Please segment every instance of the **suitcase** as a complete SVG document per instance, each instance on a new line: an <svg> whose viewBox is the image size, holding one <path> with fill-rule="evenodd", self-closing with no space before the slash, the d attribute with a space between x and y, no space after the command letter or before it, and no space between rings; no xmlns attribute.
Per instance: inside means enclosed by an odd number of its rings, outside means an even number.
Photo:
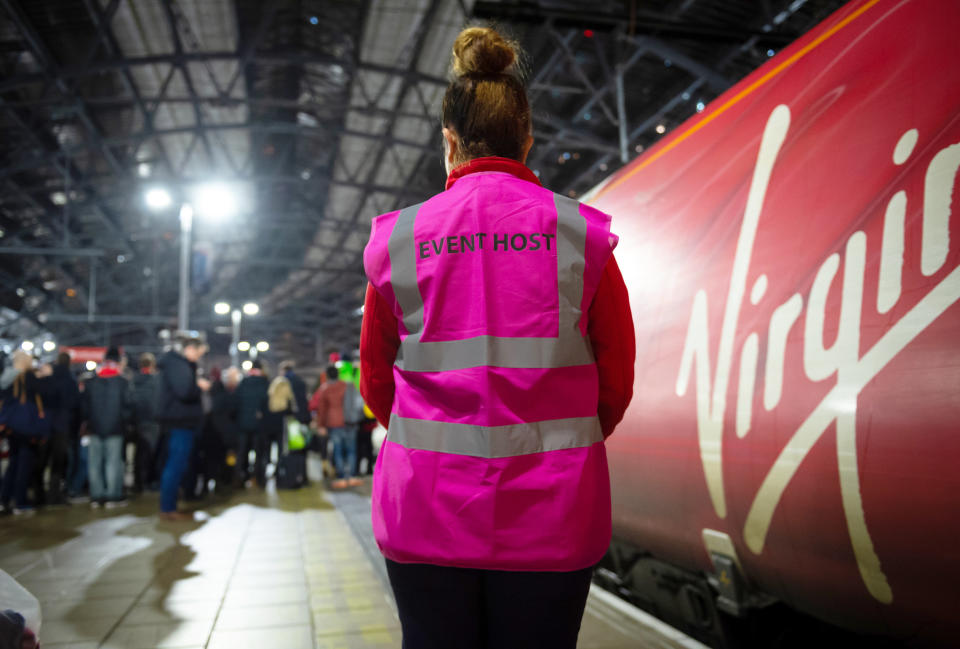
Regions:
<svg viewBox="0 0 960 649"><path fill-rule="evenodd" d="M282 456L278 462L276 484L277 489L297 489L307 484L306 456L305 451L291 451Z"/></svg>

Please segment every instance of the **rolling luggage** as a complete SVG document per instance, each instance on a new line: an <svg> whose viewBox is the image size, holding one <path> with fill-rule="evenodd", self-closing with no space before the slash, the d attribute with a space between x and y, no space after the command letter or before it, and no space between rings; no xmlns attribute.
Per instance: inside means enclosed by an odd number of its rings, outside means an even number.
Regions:
<svg viewBox="0 0 960 649"><path fill-rule="evenodd" d="M306 451L300 450L298 451L291 451L281 456L278 462L277 470L276 485L277 489L297 489L307 484L306 455Z"/></svg>

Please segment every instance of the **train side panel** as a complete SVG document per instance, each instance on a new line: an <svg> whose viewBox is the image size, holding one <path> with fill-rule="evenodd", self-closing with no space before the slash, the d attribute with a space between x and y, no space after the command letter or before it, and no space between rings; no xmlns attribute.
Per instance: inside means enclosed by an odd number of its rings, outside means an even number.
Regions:
<svg viewBox="0 0 960 649"><path fill-rule="evenodd" d="M904 636L955 637L960 589L960 252L960 191L956 191L960 146L960 4L951 0L854 1L737 85L596 191L590 203L614 216L614 230L622 237L617 256L630 292L638 345L634 402L608 446L613 485L615 535L680 566L711 572L704 529L728 534L750 584L805 611L841 624Z"/></svg>

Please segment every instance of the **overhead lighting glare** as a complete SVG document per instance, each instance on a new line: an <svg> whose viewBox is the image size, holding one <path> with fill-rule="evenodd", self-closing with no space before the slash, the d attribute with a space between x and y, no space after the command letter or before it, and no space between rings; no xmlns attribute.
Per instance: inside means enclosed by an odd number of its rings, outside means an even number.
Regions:
<svg viewBox="0 0 960 649"><path fill-rule="evenodd" d="M67 200L67 197L65 193L60 191L51 193L50 198L51 202L55 205L61 206L66 204Z"/></svg>
<svg viewBox="0 0 960 649"><path fill-rule="evenodd" d="M251 346L252 345L248 342L246 341L242 341L237 344L237 349L241 352L246 352L250 350Z"/></svg>
<svg viewBox="0 0 960 649"><path fill-rule="evenodd" d="M230 312L230 305L225 302L219 302L214 305L214 310L216 314L220 315L224 315Z"/></svg>
<svg viewBox="0 0 960 649"><path fill-rule="evenodd" d="M244 360L241 364L242 369L245 371L249 371L252 369L253 365L252 361L248 360Z"/></svg>
<svg viewBox="0 0 960 649"><path fill-rule="evenodd" d="M197 214L202 218L218 220L232 216L236 212L237 206L235 192L231 187L221 183L210 183L198 187L195 192L194 199L194 207Z"/></svg>
<svg viewBox="0 0 960 649"><path fill-rule="evenodd" d="M140 162L137 168L137 172L140 178L148 178L151 174L151 165L145 162Z"/></svg>
<svg viewBox="0 0 960 649"><path fill-rule="evenodd" d="M52 352L57 349L57 345L53 340L48 340L43 343L42 347L45 352Z"/></svg>
<svg viewBox="0 0 960 649"><path fill-rule="evenodd" d="M29 340L26 340L22 342L21 347L24 351L29 352L33 350L35 346L33 342Z"/></svg>
<svg viewBox="0 0 960 649"><path fill-rule="evenodd" d="M172 203L172 199L170 193L166 190L162 188L152 188L146 192L145 199L147 206L154 210L160 210L169 207Z"/></svg>
<svg viewBox="0 0 960 649"><path fill-rule="evenodd" d="M663 124L658 124L655 129L655 131L659 134L664 134L666 130L666 126Z"/></svg>
<svg viewBox="0 0 960 649"><path fill-rule="evenodd" d="M256 349L260 352L265 352L269 350L270 346L268 342L264 341L261 341L256 344Z"/></svg>
<svg viewBox="0 0 960 649"><path fill-rule="evenodd" d="M252 316L259 314L260 309L259 305L255 303L247 303L243 305L243 313L247 315Z"/></svg>
<svg viewBox="0 0 960 649"><path fill-rule="evenodd" d="M97 365L96 361L91 360L86 362L85 366L86 370L90 371L94 371L96 369Z"/></svg>

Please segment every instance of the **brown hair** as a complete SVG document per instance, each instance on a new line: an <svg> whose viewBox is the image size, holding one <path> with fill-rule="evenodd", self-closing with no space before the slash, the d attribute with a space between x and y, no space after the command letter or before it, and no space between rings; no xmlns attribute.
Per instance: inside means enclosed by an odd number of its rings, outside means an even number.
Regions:
<svg viewBox="0 0 960 649"><path fill-rule="evenodd" d="M498 156L520 160L524 151L524 146L531 131L531 111L524 84L518 67L519 46L505 39L493 29L484 27L473 27L462 30L453 45L453 79L447 89L442 104L442 125L453 130L459 139L459 146L454 161L459 164L477 157Z"/></svg>
<svg viewBox="0 0 960 649"><path fill-rule="evenodd" d="M140 354L138 365L140 369L153 368L156 366L156 362L155 358L153 354L148 352Z"/></svg>

